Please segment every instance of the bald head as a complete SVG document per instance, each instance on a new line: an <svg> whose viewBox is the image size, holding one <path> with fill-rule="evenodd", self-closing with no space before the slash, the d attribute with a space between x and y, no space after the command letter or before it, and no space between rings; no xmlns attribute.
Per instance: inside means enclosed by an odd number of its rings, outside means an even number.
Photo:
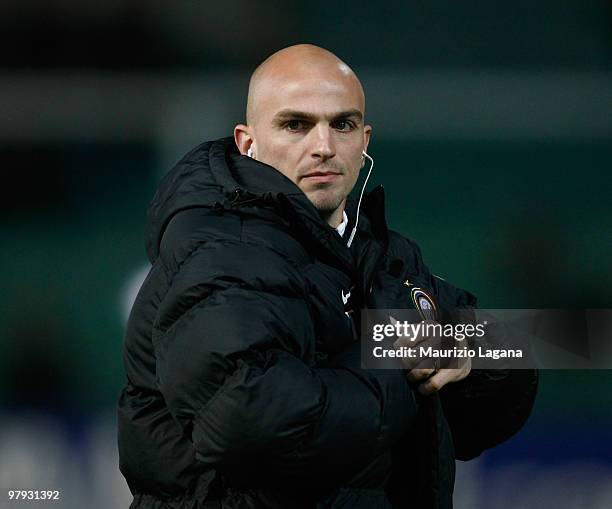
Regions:
<svg viewBox="0 0 612 509"><path fill-rule="evenodd" d="M325 82L340 82L357 96L362 112L365 108L365 98L361 83L350 67L331 52L320 47L308 44L299 44L282 49L271 55L256 68L251 77L249 85L246 114L247 124L252 125L258 122L259 106L276 93L280 87L297 86L301 83L314 81Z"/></svg>

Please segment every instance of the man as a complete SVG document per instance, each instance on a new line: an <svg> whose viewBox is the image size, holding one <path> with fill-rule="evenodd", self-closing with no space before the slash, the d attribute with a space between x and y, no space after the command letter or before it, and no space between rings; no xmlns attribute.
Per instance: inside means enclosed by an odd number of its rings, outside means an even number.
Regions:
<svg viewBox="0 0 612 509"><path fill-rule="evenodd" d="M140 291L130 317L123 353L128 378L119 400L119 441L121 469L135 498L131 507L318 508L451 507L455 457L467 460L514 434L526 420L533 402L536 380L534 372L470 372L469 364L453 370L373 370L361 369L357 315L362 308L410 308L408 281L426 290L440 308L474 307L474 296L430 275L415 244L386 228L381 187L355 201L346 201L364 164L372 129L364 123L365 101L361 84L349 67L328 51L309 45L298 45L276 52L254 71L249 88L246 124L237 125L233 137L202 144L189 153L163 180L150 208L146 243L152 267Z"/></svg>

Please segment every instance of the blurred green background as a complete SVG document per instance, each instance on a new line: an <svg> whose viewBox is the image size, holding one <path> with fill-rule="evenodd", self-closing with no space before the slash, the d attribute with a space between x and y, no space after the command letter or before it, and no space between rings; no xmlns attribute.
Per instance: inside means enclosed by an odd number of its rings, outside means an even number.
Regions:
<svg viewBox="0 0 612 509"><path fill-rule="evenodd" d="M120 348L129 303L147 266L143 236L146 209L161 175L197 142L229 135L234 124L243 120L248 75L261 60L280 47L307 41L333 50L356 70L366 88L367 118L375 128L369 152L377 161L370 183L385 185L390 226L419 242L431 271L477 294L481 308L612 308L612 4L602 1L483 2L415 1L377 5L360 0L345 5L322 2L235 2L231 5L207 2L28 2L0 5L0 40L5 49L0 60L0 162L2 170L0 333L0 488L34 489L33 480L64 486L66 507L80 507L87 493L113 493L111 506L128 506L130 498L116 465L114 405L124 378ZM612 375L610 371L544 371L534 415L517 438L459 469L456 507L510 507L506 494L515 496L513 507L562 507L611 507L612 457ZM42 433L56 472L73 472L53 477L36 471L38 457L25 446ZM108 507L108 498L87 498L90 507ZM518 502L509 479L526 485ZM29 465L27 475L14 465ZM569 495L567 478L575 480Z"/></svg>

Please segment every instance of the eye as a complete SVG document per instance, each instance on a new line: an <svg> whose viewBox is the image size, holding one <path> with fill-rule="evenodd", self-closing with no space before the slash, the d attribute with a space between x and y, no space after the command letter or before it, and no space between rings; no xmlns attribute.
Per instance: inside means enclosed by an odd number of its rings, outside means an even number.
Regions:
<svg viewBox="0 0 612 509"><path fill-rule="evenodd" d="M332 127L340 131L346 131L344 132L352 131L355 127L354 123L348 120L337 120L332 123Z"/></svg>
<svg viewBox="0 0 612 509"><path fill-rule="evenodd" d="M284 125L285 128L290 131L300 131L305 129L306 125L304 121L300 120L288 120Z"/></svg>

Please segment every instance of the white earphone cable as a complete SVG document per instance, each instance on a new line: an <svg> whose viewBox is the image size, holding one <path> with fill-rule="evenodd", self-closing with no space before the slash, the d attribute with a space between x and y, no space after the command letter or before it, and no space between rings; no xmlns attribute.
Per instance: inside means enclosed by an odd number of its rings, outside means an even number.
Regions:
<svg viewBox="0 0 612 509"><path fill-rule="evenodd" d="M357 230L359 219L360 208L363 195L374 166L374 162L373 158L364 151L361 153L367 158L368 158L371 164L367 175L361 191L357 207L355 225L348 240L347 245L350 248Z"/></svg>

